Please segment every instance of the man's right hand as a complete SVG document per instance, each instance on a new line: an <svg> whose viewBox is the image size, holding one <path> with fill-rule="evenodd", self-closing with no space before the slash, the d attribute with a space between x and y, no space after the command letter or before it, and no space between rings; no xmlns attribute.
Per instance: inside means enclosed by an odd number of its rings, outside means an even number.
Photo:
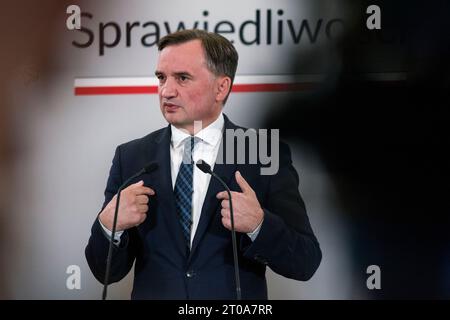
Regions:
<svg viewBox="0 0 450 320"><path fill-rule="evenodd" d="M120 197L120 203L119 212L117 220L116 231L122 231L139 225L146 219L148 208L148 202L149 200L148 196L153 196L155 193L153 189L144 186L142 180L129 186L122 191ZM105 227L111 231L113 227L113 222L116 205L117 196L116 194L99 215L99 220Z"/></svg>

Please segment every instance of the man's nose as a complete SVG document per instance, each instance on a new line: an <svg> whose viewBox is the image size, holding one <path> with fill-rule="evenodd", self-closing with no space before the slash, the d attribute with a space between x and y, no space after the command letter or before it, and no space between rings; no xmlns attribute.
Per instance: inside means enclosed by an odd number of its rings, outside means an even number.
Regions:
<svg viewBox="0 0 450 320"><path fill-rule="evenodd" d="M168 77L164 83L160 85L160 93L163 98L169 99L177 96L177 92L176 83L173 79L169 78Z"/></svg>

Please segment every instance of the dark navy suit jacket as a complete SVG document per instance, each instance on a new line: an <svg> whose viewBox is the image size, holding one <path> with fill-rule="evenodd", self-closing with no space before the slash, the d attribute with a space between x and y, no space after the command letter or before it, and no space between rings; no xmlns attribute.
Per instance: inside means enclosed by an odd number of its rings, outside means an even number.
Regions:
<svg viewBox="0 0 450 320"><path fill-rule="evenodd" d="M156 195L150 197L148 215L143 224L124 231L119 247L114 246L110 282L117 282L127 275L135 261L135 272L132 299L236 299L231 232L221 225L221 206L216 194L224 189L216 179L211 178L202 209L199 223L190 252L187 252L176 210L171 178L170 157L171 130L169 126L139 139L120 145L116 150L105 192L104 208L116 193L120 185L129 177L140 170L149 162L156 162L159 169L137 178L131 184L143 179L145 185L155 189ZM306 281L314 274L321 261L321 250L311 228L302 199L298 190L299 178L291 163L291 156L288 146L281 142L278 174L268 176L260 174L261 164L215 164L214 172L223 178L232 190L241 192L234 175L238 169L253 189L264 211L264 221L257 237L253 243L246 234L237 233L239 266L243 299L267 299L267 288L265 274L267 265L277 273L289 278ZM90 268L96 278L103 283L109 242L96 218L85 253ZM225 116L225 129L239 129Z"/></svg>

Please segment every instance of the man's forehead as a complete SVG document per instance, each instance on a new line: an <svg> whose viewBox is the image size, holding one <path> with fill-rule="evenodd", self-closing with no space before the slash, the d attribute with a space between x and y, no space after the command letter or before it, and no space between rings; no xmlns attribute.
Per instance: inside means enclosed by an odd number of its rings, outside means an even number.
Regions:
<svg viewBox="0 0 450 320"><path fill-rule="evenodd" d="M201 41L196 39L197 40L192 40L185 42L177 44L171 44L165 47L159 52L159 56L170 55L193 55L191 54L200 55L204 55L204 50Z"/></svg>
<svg viewBox="0 0 450 320"><path fill-rule="evenodd" d="M183 44L177 45L172 45L165 48L161 51L159 53L157 61L157 71L163 71L163 69L170 69L172 73L176 69L184 71L198 67L207 67L206 62L202 46L191 45L188 43L184 43L189 45L184 47Z"/></svg>

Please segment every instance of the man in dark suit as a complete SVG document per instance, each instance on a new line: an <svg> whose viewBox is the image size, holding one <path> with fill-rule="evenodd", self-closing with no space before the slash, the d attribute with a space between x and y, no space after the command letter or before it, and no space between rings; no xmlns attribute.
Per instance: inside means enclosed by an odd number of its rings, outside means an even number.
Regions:
<svg viewBox="0 0 450 320"><path fill-rule="evenodd" d="M101 211L94 223L86 252L87 261L95 277L103 283L116 201L116 192L123 182L151 161L159 164L157 169L134 180L122 191L113 256L110 282L117 282L127 274L135 261L135 272L132 299L235 299L235 287L229 201L227 194L219 182L199 170L192 164L201 159L213 165L213 171L225 180L232 192L242 294L243 299L267 299L265 272L267 266L283 276L299 280L309 280L321 262L321 253L318 242L312 231L298 188L299 178L292 164L288 145L279 143L279 169L274 175L262 175L262 162L250 163L216 161L225 148L226 132L238 129L221 111L230 92L238 62L238 55L232 44L220 35L197 30L185 30L166 36L158 44L159 56L156 74L159 80L160 108L169 125L142 138L120 145L116 150L105 192L105 201ZM234 156L243 150L233 147ZM245 152L250 152L251 147L245 146Z"/></svg>

